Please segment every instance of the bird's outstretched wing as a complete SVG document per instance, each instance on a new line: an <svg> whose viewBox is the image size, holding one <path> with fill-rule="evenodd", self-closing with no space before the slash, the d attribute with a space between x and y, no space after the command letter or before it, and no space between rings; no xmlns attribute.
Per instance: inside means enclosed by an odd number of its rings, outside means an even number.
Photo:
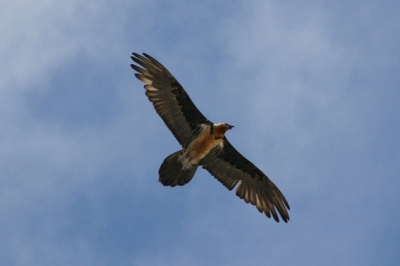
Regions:
<svg viewBox="0 0 400 266"><path fill-rule="evenodd" d="M212 150L209 154L200 161L200 165L209 172L227 188L231 190L239 183L240 183L236 190L236 194L247 203L255 205L260 212L264 212L271 219L271 214L276 221L279 222L279 218L276 211L277 210L284 221L288 223L289 219L288 209L290 209L289 205L282 193L272 181L260 170L243 156L230 144L224 136L223 147L218 146Z"/></svg>
<svg viewBox="0 0 400 266"><path fill-rule="evenodd" d="M144 87L146 90L145 94L152 103L156 111L160 116L171 131L180 144L185 148L189 145L200 124L212 124L202 114L193 103L189 96L180 84L170 72L159 62L150 56L144 53L141 55L133 53L132 60L140 66L131 64L131 67L139 73L134 74L138 79L145 83Z"/></svg>

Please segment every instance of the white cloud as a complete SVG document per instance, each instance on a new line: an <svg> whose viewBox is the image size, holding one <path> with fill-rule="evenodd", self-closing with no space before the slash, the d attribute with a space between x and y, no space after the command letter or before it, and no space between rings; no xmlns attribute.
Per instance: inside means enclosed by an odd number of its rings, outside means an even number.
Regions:
<svg viewBox="0 0 400 266"><path fill-rule="evenodd" d="M39 3L3 1L0 10L1 57L0 76L0 167L2 175L0 199L3 256L14 265L104 265L112 261L141 264L234 264L291 263L330 264L339 262L355 265L379 258L380 254L365 256L377 247L370 244L381 223L394 210L385 208L384 196L393 201L397 194L389 182L398 172L394 159L377 163L376 149L389 159L381 147L395 150L399 143L381 144L388 136L382 126L382 118L390 117L394 120L396 110L385 106L381 91L373 87L382 82L378 74L399 65L389 41L393 36L387 25L396 25L397 17L370 3L356 4L350 7L340 4L277 3L273 1L223 5L211 3L194 4L147 2L111 2L43 1ZM129 66L129 52L149 52L172 70L204 113L215 121L228 121L236 126L228 137L241 152L262 169L283 191L292 207L290 224L276 224L236 197L204 171L199 171L192 183L182 188L165 188L157 183L157 168L165 156L178 149L178 145L153 110ZM385 82L398 83L398 74L385 75Z"/></svg>

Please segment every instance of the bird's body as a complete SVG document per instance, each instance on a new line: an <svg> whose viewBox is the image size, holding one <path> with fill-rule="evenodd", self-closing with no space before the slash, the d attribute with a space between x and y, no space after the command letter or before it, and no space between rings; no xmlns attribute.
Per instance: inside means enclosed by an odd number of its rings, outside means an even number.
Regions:
<svg viewBox="0 0 400 266"><path fill-rule="evenodd" d="M159 171L159 181L166 186L185 185L192 179L199 165L206 169L226 187L231 190L240 182L235 193L246 202L255 205L260 212L264 212L268 217L272 217L279 222L277 211L286 223L289 219L288 211L289 205L281 192L264 173L239 153L229 142L225 136L226 131L234 127L225 123L214 124L204 117L191 100L184 89L168 70L156 60L147 54L140 55L133 52L132 60L142 67L131 64L133 69L137 71L136 77L145 83L146 94L158 113L180 143L183 149L176 152L167 157L162 164Z"/></svg>
<svg viewBox="0 0 400 266"><path fill-rule="evenodd" d="M214 148L219 145L222 149L223 139L224 135L227 130L231 129L232 126L220 123L221 124L207 125L201 125L201 129L200 133L196 136L186 149L183 150L179 160L182 164L182 170L190 169L193 165L197 164Z"/></svg>

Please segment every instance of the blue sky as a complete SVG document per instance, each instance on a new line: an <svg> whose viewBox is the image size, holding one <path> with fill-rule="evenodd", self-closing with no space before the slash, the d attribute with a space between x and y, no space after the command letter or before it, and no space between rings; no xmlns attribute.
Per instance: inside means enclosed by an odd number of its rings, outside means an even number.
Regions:
<svg viewBox="0 0 400 266"><path fill-rule="evenodd" d="M221 3L210 1L187 2L181 1L5 1L0 4L0 183L0 257L3 265L321 265L400 265L400 154L400 48L400 5L398 1L235 1ZM163 187L158 181L158 168L165 157L180 147L156 113L144 94L143 84L136 79L129 65L131 52L146 52L162 62L183 85L199 109L213 122L226 122L236 127L227 133L230 142L272 179L285 195L291 207L289 224L275 222L238 198L201 168L187 186L176 188Z"/></svg>

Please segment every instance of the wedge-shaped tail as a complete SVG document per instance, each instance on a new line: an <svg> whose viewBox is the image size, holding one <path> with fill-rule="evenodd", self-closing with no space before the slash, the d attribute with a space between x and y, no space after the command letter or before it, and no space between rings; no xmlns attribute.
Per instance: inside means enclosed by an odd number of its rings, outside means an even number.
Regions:
<svg viewBox="0 0 400 266"><path fill-rule="evenodd" d="M195 173L197 169L198 165L193 165L191 169L186 170L182 170L182 164L179 160L179 155L183 152L180 150L168 156L164 161L161 166L159 170L159 181L165 186L169 186L173 187L179 185L177 186L182 186L186 184L191 180Z"/></svg>

